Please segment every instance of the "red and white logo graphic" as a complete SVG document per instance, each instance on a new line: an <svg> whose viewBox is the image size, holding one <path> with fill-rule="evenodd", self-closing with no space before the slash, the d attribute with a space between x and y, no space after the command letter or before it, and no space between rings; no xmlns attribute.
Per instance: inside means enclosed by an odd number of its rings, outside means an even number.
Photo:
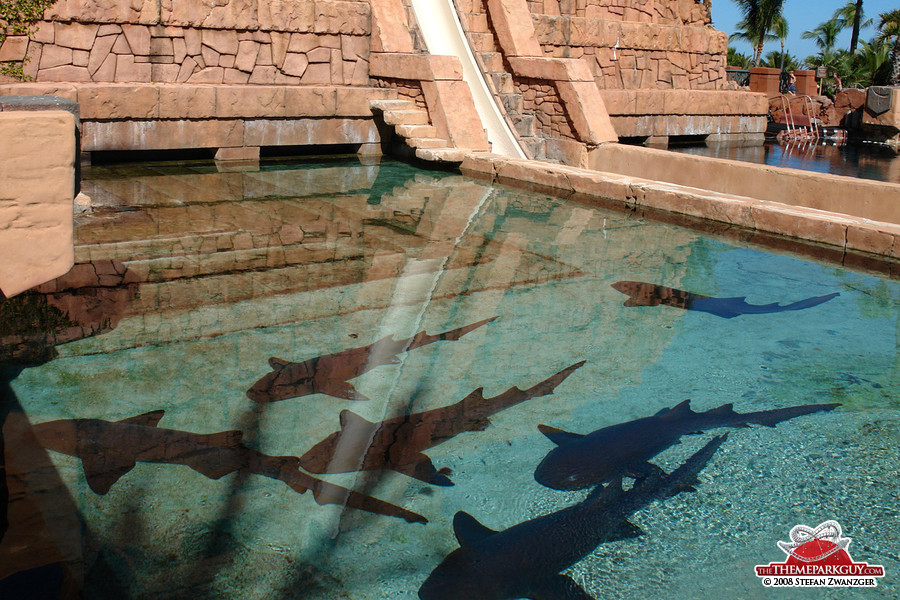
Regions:
<svg viewBox="0 0 900 600"><path fill-rule="evenodd" d="M797 525L790 530L790 542L778 541L777 545L787 556L785 562L756 566L756 573L766 587L877 587L877 579L884 576L884 566L852 561L847 549L852 539L843 537L840 524L834 520L827 520L814 529L804 525Z"/></svg>

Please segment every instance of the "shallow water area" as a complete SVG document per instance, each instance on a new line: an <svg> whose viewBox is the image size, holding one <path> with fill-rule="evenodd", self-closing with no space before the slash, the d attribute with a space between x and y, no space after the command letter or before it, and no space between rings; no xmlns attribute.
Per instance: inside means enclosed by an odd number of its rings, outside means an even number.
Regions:
<svg viewBox="0 0 900 600"><path fill-rule="evenodd" d="M69 582L91 598L197 598L412 599L437 564L459 546L452 524L460 510L496 531L578 504L589 490L557 491L537 484L533 473L555 444L537 429L540 423L580 435L649 416L688 400L698 414L731 402L739 414L827 403L841 406L791 418L775 425L692 430L649 460L670 475L718 433L729 436L700 471L696 491L649 499L623 516L618 502L604 509L640 528L642 535L600 543L564 572L594 598L653 597L895 598L900 588L900 453L900 285L892 280L722 241L682 228L389 160L365 164L349 157L264 163L258 170L219 172L209 163L93 167L85 172L84 190L94 201L93 211L76 222L76 268L66 278L0 304L4 487L0 493L0 576L37 586ZM841 522L852 559L885 566L877 588L776 589L763 587L753 566L787 559L777 545L798 523L814 527L830 518ZM678 303L629 302L617 282L639 282L716 299L712 312ZM317 479L382 502L358 508L314 499ZM518 547L527 555L566 538L564 526L536 534ZM755 314L747 306L781 305L838 294L809 307ZM318 473L332 464L365 465L369 459L391 468ZM393 419L420 425L385 432L372 425ZM417 337L463 329L445 339ZM325 446L341 428L354 433Z"/></svg>
<svg viewBox="0 0 900 600"><path fill-rule="evenodd" d="M817 142L812 141L779 143L768 141L764 144L752 145L715 144L671 145L668 150L681 153L740 161L779 167L895 183L900 183L900 156L896 149L877 144L853 142L839 146L831 142Z"/></svg>

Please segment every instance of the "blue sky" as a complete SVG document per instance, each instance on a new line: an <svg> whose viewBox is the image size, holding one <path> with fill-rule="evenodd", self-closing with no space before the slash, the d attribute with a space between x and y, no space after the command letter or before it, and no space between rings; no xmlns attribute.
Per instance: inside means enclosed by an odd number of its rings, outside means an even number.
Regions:
<svg viewBox="0 0 900 600"><path fill-rule="evenodd" d="M831 18L835 10L846 3L846 0L820 0L816 2L805 0L784 0L784 13L789 26L789 33L786 44L786 50L801 59L816 53L817 49L813 41L801 39L801 34L805 31L811 30L821 23ZM712 17L714 27L730 35L736 30L735 24L742 18L736 3L732 0L712 0ZM860 39L869 41L875 34L875 26L878 14L898 7L898 0L864 0L863 9L867 18L873 18L875 22L860 32ZM748 43L741 41L734 41L728 43L741 53L752 55L752 51ZM849 48L851 32L848 28L838 39L838 47ZM780 50L780 41L767 42L764 48L764 55L772 50Z"/></svg>

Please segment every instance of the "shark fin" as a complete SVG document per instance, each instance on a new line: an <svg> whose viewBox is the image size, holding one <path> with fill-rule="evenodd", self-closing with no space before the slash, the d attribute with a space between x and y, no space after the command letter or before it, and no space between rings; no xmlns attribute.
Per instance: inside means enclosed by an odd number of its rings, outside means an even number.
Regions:
<svg viewBox="0 0 900 600"><path fill-rule="evenodd" d="M151 427L156 427L161 419L165 415L165 410L157 410L120 420L119 423L126 423L136 425L141 425Z"/></svg>
<svg viewBox="0 0 900 600"><path fill-rule="evenodd" d="M572 579L568 576L563 574L556 574L549 578L540 581L534 584L532 588L528 593L528 598L535 600L594 600L594 597L589 594Z"/></svg>
<svg viewBox="0 0 900 600"><path fill-rule="evenodd" d="M641 306L641 305L635 298L631 297L629 297L624 303L625 308L626 307L630 307Z"/></svg>
<svg viewBox="0 0 900 600"><path fill-rule="evenodd" d="M289 361L275 357L269 357L268 362L269 366L274 370L282 369L286 367L292 363Z"/></svg>
<svg viewBox="0 0 900 600"><path fill-rule="evenodd" d="M92 455L82 457L83 468L87 482L92 491L100 495L105 495L118 480L135 466L135 460L133 456L108 456L104 453L110 449L104 449Z"/></svg>
<svg viewBox="0 0 900 600"><path fill-rule="evenodd" d="M584 435L569 432L543 424L539 424L538 428L540 432L557 445L560 446L577 441L584 437Z"/></svg>
<svg viewBox="0 0 900 600"><path fill-rule="evenodd" d="M341 381L333 382L329 381L324 385L319 387L316 391L335 397L353 401L369 401L370 399L357 391L353 385L345 381Z"/></svg>
<svg viewBox="0 0 900 600"><path fill-rule="evenodd" d="M350 428L357 429L371 429L375 427L375 423L371 422L350 410L345 409L341 411L339 418L342 429Z"/></svg>
<svg viewBox="0 0 900 600"><path fill-rule="evenodd" d="M688 399L683 401L670 409L658 412L655 416L659 416L665 418L682 418L694 414L690 407L690 400Z"/></svg>
<svg viewBox="0 0 900 600"><path fill-rule="evenodd" d="M454 533L461 547L466 548L470 548L474 544L489 536L493 535L497 532L483 525L472 516L463 511L458 511L453 518L453 525Z"/></svg>
<svg viewBox="0 0 900 600"><path fill-rule="evenodd" d="M641 528L626 520L623 520L616 525L610 532L609 541L616 541L630 539L644 535L644 532Z"/></svg>
<svg viewBox="0 0 900 600"><path fill-rule="evenodd" d="M391 464L389 468L408 476L430 484L446 487L453 486L453 482L447 477L445 470L438 471L434 466L430 458L426 455L422 453L417 453L411 457L412 458L403 464Z"/></svg>

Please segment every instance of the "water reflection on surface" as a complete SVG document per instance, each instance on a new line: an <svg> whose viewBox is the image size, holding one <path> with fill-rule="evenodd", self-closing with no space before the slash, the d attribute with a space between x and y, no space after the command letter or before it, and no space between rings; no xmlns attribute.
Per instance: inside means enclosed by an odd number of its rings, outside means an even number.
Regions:
<svg viewBox="0 0 900 600"><path fill-rule="evenodd" d="M670 146L669 150L682 153L788 168L896 183L900 183L900 154L895 150L885 146L870 144L852 143L840 146L828 143L799 142L791 143L767 142L763 145L750 145L746 146L725 144Z"/></svg>
<svg viewBox="0 0 900 600"><path fill-rule="evenodd" d="M266 164L258 171L219 173L206 164L156 164L89 168L84 188L96 205L76 226L76 268L64 278L0 304L0 482L0 596L49 590L51 597L132 598L440 598L514 598L523 596L719 598L755 596L762 589L751 567L781 558L775 544L794 524L834 517L858 543L855 559L887 564L900 554L900 528L890 512L898 491L900 288L889 280L722 243L688 230L389 161L371 164L348 160ZM660 427L620 439L602 434L608 447L575 453L577 466L593 469L597 456L621 456L583 490L549 489L535 481L535 471L556 443L628 427L645 419ZM716 311L626 307L620 288L642 306L686 306L692 289L721 304L746 296L741 311L783 302L750 318L721 319ZM744 428L725 439L698 431L746 422L779 426ZM819 597L870 597L872 590L832 589ZM463 568L467 577L447 576L448 565ZM696 412L675 406L689 396ZM875 592L893 590L887 576Z"/></svg>

